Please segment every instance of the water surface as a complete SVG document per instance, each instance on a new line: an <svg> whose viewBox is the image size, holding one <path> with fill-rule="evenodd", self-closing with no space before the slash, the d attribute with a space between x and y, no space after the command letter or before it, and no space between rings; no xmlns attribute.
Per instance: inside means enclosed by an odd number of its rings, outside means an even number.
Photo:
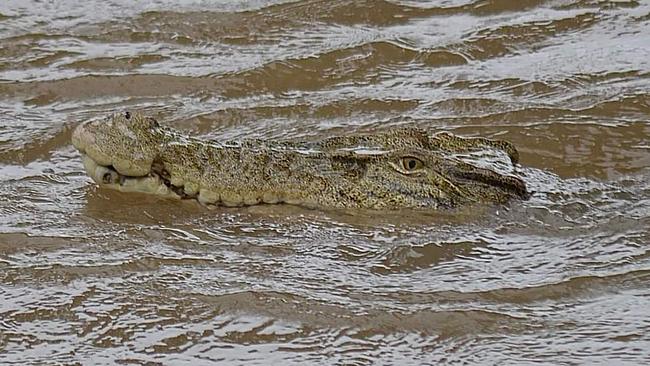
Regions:
<svg viewBox="0 0 650 366"><path fill-rule="evenodd" d="M643 1L540 0L356 1L159 1L155 2L3 0L0 11L0 363L10 365L77 364L109 365L306 364L375 365L473 364L638 365L650 363L650 3ZM212 138L315 138L403 126L512 140L521 150L521 171L534 195L529 201L502 206L444 212L355 212L305 209L286 205L207 209L199 205L97 189L83 172L80 156L70 144L71 130L81 122L126 109L139 109L188 134Z"/></svg>

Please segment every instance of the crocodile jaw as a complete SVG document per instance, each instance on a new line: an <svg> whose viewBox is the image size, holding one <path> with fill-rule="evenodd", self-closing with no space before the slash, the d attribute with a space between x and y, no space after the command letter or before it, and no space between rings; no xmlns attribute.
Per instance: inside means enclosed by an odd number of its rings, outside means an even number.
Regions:
<svg viewBox="0 0 650 366"><path fill-rule="evenodd" d="M107 153L101 150L101 146L96 139L96 130L108 122L89 121L77 126L72 135L72 144L81 153L84 167L88 175L100 186L124 192L138 192L152 194L166 197L181 198L170 188L168 183L158 174L153 170L152 163L145 158L135 160L131 160Z"/></svg>
<svg viewBox="0 0 650 366"><path fill-rule="evenodd" d="M121 174L111 166L107 166L99 164L87 154L82 154L83 164L87 174L100 186L124 192L137 192L150 194L177 199L181 197L171 189L159 175L152 172L145 176L129 176Z"/></svg>
<svg viewBox="0 0 650 366"><path fill-rule="evenodd" d="M289 199L282 197L276 193L266 192L257 199L247 199L233 192L219 194L208 189L195 189L189 190L184 186L173 186L169 179L164 177L169 173L158 171L153 165L149 174L145 176L129 176L121 174L112 167L99 164L88 155L82 152L82 160L86 172L99 186L123 192L133 192L157 195L157 196L178 199L195 199L203 205L216 205L230 207L246 206L260 204L272 204L287 203L309 207L316 207L316 203L312 201L293 198Z"/></svg>

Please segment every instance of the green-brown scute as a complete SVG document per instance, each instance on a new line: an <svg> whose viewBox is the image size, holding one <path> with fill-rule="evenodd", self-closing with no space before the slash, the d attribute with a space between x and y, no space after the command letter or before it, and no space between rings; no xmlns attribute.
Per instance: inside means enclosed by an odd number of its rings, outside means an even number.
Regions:
<svg viewBox="0 0 650 366"><path fill-rule="evenodd" d="M99 185L124 191L146 192L180 198L196 198L203 203L233 206L283 202L318 207L348 207L388 209L425 207L429 208L450 207L470 202L503 203L512 198L528 198L524 182L518 177L503 174L462 161L456 155L482 149L496 149L505 152L515 164L519 158L516 150L510 142L480 138L463 138L447 133L429 135L423 130L412 128L397 129L373 134L333 137L313 142L246 140L235 142L208 141L185 136L169 128L160 126L155 120L137 113L127 112L113 115L102 121L91 121L78 126L73 135L73 144L84 156L84 164L88 173Z"/></svg>

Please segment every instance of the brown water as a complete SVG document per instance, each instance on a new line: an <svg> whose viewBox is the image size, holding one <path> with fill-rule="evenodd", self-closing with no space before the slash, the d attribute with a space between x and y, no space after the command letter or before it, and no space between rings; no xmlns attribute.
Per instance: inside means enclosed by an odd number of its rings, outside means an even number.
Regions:
<svg viewBox="0 0 650 366"><path fill-rule="evenodd" d="M466 364L642 365L650 362L650 1L563 0L319 1L145 1L1 0L0 13L0 365L89 364L205 365L210 364L296 364L385 365ZM434 213L318 211L283 205L211 210L192 204L97 189L83 173L80 157L70 144L70 130L83 121L128 108L142 110L187 133L214 138L314 138L404 125L512 140L520 148L525 179L535 193L531 200L502 207Z"/></svg>

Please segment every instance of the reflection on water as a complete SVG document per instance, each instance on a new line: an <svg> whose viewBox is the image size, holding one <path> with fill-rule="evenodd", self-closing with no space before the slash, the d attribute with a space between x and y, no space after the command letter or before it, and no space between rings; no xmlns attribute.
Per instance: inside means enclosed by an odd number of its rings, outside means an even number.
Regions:
<svg viewBox="0 0 650 366"><path fill-rule="evenodd" d="M650 206L650 5L642 1L471 1L216 1L100 2L4 0L0 10L0 364L88 363L99 364L380 364L644 364L649 362ZM312 210L286 205L207 209L196 204L96 189L83 172L80 157L69 144L71 130L81 121L126 108L140 109L187 133L213 138L307 138L382 130L403 125L511 140L520 148L523 174L533 194L531 200L502 207L475 207L445 212L387 212Z"/></svg>

